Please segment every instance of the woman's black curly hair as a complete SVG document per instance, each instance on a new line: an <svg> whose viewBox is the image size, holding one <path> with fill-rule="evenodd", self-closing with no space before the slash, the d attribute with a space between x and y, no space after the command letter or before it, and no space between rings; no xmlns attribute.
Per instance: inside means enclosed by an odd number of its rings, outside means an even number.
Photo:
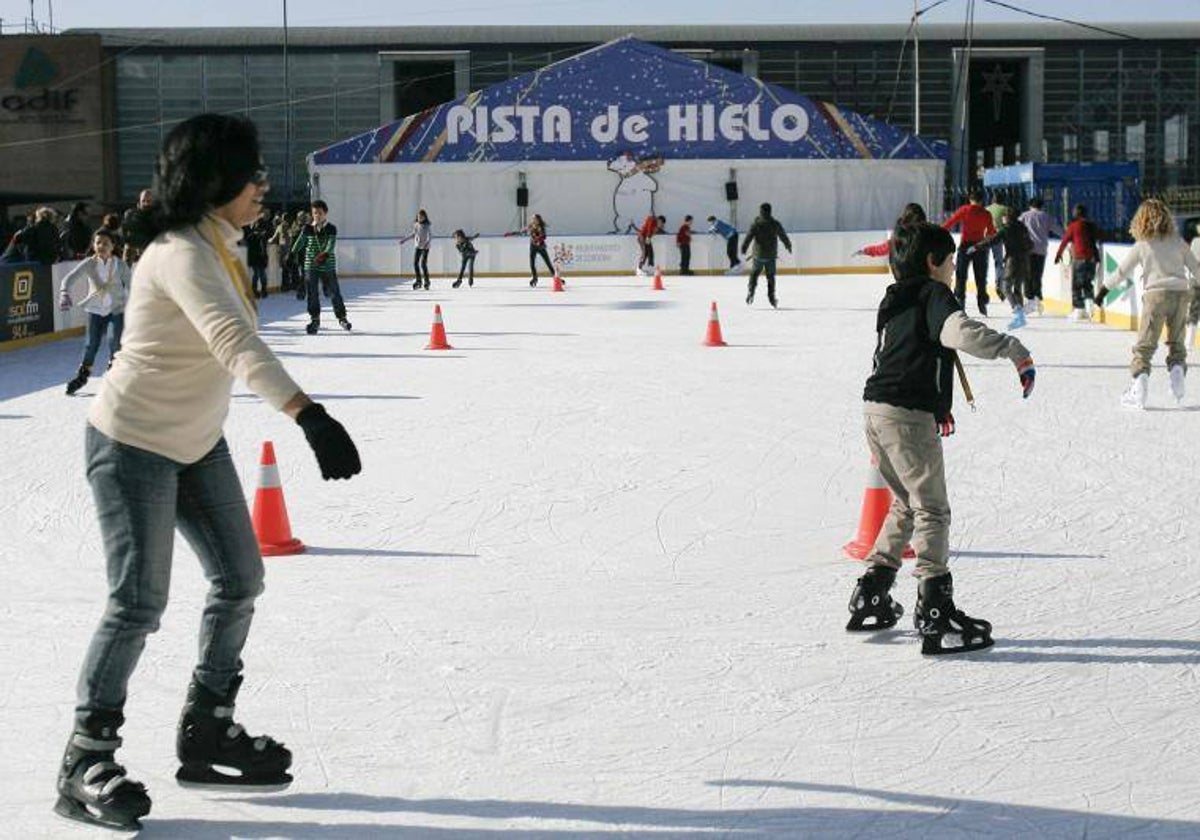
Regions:
<svg viewBox="0 0 1200 840"><path fill-rule="evenodd" d="M144 247L161 233L195 224L211 209L225 204L238 195L261 166L258 132L253 122L244 117L207 113L195 116L177 125L165 138L157 163L151 189L154 199L150 208L134 211L124 223L127 241L136 247Z"/></svg>

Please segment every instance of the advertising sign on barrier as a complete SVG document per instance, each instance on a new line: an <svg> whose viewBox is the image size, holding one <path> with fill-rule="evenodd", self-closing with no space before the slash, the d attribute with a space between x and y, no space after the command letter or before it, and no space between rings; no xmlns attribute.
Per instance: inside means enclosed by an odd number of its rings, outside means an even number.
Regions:
<svg viewBox="0 0 1200 840"><path fill-rule="evenodd" d="M0 264L0 342L54 332L54 316L51 268L42 264Z"/></svg>

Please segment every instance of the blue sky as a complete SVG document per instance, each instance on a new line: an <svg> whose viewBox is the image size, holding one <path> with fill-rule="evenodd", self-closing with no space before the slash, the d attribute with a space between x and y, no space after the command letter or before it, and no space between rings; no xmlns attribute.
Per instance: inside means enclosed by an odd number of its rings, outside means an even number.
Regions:
<svg viewBox="0 0 1200 840"><path fill-rule="evenodd" d="M665 24L906 22L912 10L912 0L739 0L658 0L650 5L643 0L440 0L436 3L377 0L288 0L289 24L299 26L442 25L465 24L613 24L648 25ZM107 1L57 0L53 5L55 27L220 26L280 26L283 0L203 0L203 16L198 15L196 3L173 0L111 0ZM1093 22L1192 21L1198 19L1199 0L1068 0L1013 0L1013 4L1041 12ZM0 15L7 33L29 16L29 0L0 0ZM923 18L936 23L961 23L967 0L949 0ZM978 0L976 21L1015 21L1031 19ZM49 0L34 0L37 19L47 22ZM923 7L934 0L920 0Z"/></svg>

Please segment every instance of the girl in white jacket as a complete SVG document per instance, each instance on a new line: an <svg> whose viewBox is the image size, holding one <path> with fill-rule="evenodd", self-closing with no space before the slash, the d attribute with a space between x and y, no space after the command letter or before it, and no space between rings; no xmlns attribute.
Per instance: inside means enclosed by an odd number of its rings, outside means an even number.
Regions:
<svg viewBox="0 0 1200 840"><path fill-rule="evenodd" d="M94 255L82 261L63 278L60 285L60 308L65 311L76 305L81 306L88 315L87 342L81 363L75 376L66 384L66 393L73 396L87 381L104 335L109 332L109 368L120 348L124 322L124 310L131 274L128 264L114 254L115 246L114 235L109 229L99 228L92 236Z"/></svg>
<svg viewBox="0 0 1200 840"><path fill-rule="evenodd" d="M1187 352L1185 333L1193 287L1200 284L1200 262L1180 237L1170 208L1159 199L1148 199L1140 205L1129 226L1136 242L1119 265L1114 278L1119 282L1137 269L1141 270L1143 292L1137 339L1134 345L1131 366L1132 383L1121 399L1127 407L1141 409L1145 406L1151 362L1164 327L1168 349L1166 361L1169 373L1170 391L1178 403L1184 398ZM1096 304L1102 306L1108 291L1102 284L1095 297Z"/></svg>

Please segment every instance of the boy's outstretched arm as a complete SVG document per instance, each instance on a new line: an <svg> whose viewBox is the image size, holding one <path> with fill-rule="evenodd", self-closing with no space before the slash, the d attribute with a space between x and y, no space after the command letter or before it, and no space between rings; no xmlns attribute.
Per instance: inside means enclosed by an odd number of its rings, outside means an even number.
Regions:
<svg viewBox="0 0 1200 840"><path fill-rule="evenodd" d="M979 321L969 318L963 312L959 311L947 316L938 339L942 346L985 359L1008 358L1016 367L1025 399L1032 393L1036 372L1029 350L1015 337L993 330Z"/></svg>

